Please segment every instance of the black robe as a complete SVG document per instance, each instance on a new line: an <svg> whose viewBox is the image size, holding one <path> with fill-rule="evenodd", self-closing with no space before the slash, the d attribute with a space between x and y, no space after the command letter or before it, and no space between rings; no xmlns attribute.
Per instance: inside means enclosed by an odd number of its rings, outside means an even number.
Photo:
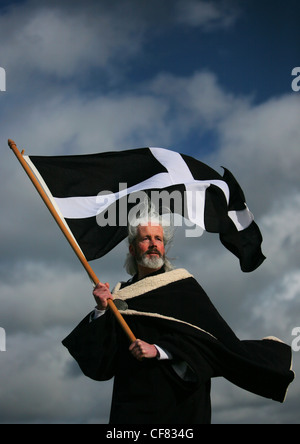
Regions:
<svg viewBox="0 0 300 444"><path fill-rule="evenodd" d="M89 314L63 342L86 376L96 380L106 380L115 377L111 409L110 424L207 424L211 421L210 386L212 377L222 376L236 385L251 392L280 402L284 401L288 386L295 377L291 367L291 347L273 338L256 341L240 341L217 311L199 284L186 270L178 269L170 272L154 274L125 286L118 284L114 291L114 299L126 301L127 307L120 311L136 337L149 343L158 345L172 354L173 360L146 359L138 362L128 351L129 344L128 340L111 311L107 311L103 316L91 322ZM186 362L191 378L184 379L175 372L174 364Z"/></svg>

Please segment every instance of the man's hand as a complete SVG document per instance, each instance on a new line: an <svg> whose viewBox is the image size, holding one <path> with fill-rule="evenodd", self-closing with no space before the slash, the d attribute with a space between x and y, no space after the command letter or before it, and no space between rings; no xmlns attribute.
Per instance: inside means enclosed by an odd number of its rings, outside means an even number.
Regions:
<svg viewBox="0 0 300 444"><path fill-rule="evenodd" d="M100 310L106 310L108 304L107 300L109 299L113 299L112 295L109 289L109 285L108 283L102 284L103 283L98 283L94 289L93 292L94 297L97 304L97 309Z"/></svg>
<svg viewBox="0 0 300 444"><path fill-rule="evenodd" d="M158 351L154 345L143 341L139 339L138 339L132 343L129 348L129 350L136 359L141 361L142 359L147 358L153 358L157 357L158 353Z"/></svg>

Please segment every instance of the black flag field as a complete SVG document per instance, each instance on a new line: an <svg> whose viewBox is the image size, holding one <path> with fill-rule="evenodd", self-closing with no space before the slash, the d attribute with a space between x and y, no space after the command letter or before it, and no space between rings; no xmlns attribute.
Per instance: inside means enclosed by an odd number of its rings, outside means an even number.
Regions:
<svg viewBox="0 0 300 444"><path fill-rule="evenodd" d="M223 176L205 164L189 156L161 148L140 148L131 150L84 155L56 156L23 156L26 161L57 209L60 216L71 232L88 261L100 258L110 251L127 236L127 228L128 214L134 213L144 193L161 208L166 207L208 232L219 234L222 244L239 259L242 271L249 272L259 267L265 258L261 250L262 236L252 214L248 209L243 191L231 173L225 168Z"/></svg>

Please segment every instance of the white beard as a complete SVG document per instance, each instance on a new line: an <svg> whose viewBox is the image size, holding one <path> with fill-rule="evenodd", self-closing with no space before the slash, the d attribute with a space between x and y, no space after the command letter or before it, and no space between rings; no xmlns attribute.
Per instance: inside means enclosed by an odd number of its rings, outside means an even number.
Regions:
<svg viewBox="0 0 300 444"><path fill-rule="evenodd" d="M153 269L157 269L162 267L164 264L164 258L162 257L148 257L145 255L141 256L142 257L137 258L137 263L147 268Z"/></svg>

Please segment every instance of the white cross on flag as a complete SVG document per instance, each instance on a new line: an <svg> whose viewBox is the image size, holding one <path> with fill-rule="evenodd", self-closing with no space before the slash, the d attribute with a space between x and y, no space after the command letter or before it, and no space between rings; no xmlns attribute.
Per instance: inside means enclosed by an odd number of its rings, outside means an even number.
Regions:
<svg viewBox="0 0 300 444"><path fill-rule="evenodd" d="M172 212L179 214L207 232L218 233L224 246L239 258L242 271L249 272L259 267L265 258L261 251L262 236L246 203L243 191L231 173L225 168L223 176L205 164L187 155L160 148L141 148L130 150L84 155L58 156L23 156L54 204L60 216L76 240L87 260L100 258L110 251L127 236L127 226L128 216L137 206L137 200L141 200L141 193L145 193L164 207L164 199L168 196L167 204Z"/></svg>

